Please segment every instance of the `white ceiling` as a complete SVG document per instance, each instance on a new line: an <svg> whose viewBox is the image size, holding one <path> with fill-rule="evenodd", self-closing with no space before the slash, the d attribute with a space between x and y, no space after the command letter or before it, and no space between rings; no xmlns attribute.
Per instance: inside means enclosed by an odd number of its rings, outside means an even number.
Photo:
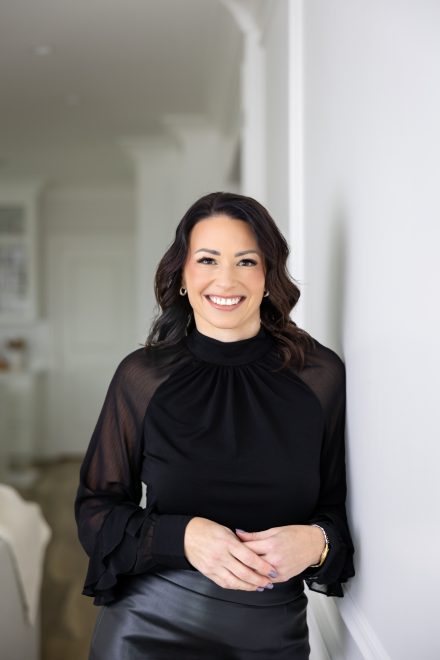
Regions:
<svg viewBox="0 0 440 660"><path fill-rule="evenodd" d="M121 138L145 135L160 129L162 116L170 114L201 114L227 132L236 122L239 111L239 77L241 38L233 19L219 0L0 0L0 177L7 178L36 176L50 182L79 183L124 181L131 177L131 163L118 143ZM34 52L35 46L52 47L51 55L37 56Z"/></svg>

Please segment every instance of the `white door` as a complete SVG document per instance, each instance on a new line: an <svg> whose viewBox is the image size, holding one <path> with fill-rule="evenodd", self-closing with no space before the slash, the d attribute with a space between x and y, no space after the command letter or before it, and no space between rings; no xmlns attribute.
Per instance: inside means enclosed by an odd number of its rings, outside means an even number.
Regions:
<svg viewBox="0 0 440 660"><path fill-rule="evenodd" d="M46 275L48 314L53 330L53 353L48 385L48 401L45 445L42 452L48 456L64 454L75 455L82 454L87 446L112 375L121 358L139 346L134 343L134 246L132 237L95 235L91 236L53 236L49 238Z"/></svg>

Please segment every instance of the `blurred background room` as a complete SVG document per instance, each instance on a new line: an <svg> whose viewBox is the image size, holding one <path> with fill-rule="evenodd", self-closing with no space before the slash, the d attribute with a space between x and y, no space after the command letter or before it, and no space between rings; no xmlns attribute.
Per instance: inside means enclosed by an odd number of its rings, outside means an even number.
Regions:
<svg viewBox="0 0 440 660"><path fill-rule="evenodd" d="M356 575L339 600L308 592L312 660L434 660L440 657L440 645L434 619L440 582L436 497L440 360L435 331L438 327L440 131L440 3L432 0L49 0L0 0L0 657L4 660L85 660L98 608L81 593L88 560L77 539L73 510L79 468L112 375L121 358L144 343L154 312L153 273L183 213L194 200L209 191L230 190L253 196L266 205L291 244L290 268L303 293L292 319L341 356L347 368L347 462L349 477L348 511L356 549Z"/></svg>

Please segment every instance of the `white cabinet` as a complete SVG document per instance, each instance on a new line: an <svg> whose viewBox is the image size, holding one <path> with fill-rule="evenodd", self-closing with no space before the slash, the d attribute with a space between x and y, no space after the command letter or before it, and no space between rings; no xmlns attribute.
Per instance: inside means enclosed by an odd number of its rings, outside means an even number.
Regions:
<svg viewBox="0 0 440 660"><path fill-rule="evenodd" d="M42 184L34 182L0 183L0 355L3 365L0 375L0 477L9 481L11 476L10 468L16 465L20 471L20 475L29 478L31 461L36 455L37 422L36 409L36 387L37 375L26 365L27 350L33 343L38 314L37 288L36 245L37 198Z"/></svg>
<svg viewBox="0 0 440 660"><path fill-rule="evenodd" d="M7 417L8 413L8 406L9 400L7 389L7 384L0 371L0 482L4 481L5 477L5 474L9 464L9 446L7 443L8 439L9 425Z"/></svg>
<svg viewBox="0 0 440 660"><path fill-rule="evenodd" d="M40 184L12 185L0 184L0 324L33 321L37 315L37 293L36 244L36 212L37 196Z"/></svg>
<svg viewBox="0 0 440 660"><path fill-rule="evenodd" d="M39 374L30 371L16 372L11 371L0 373L0 411L1 415L0 424L0 480L16 485L26 485L32 481L36 474L32 463L38 453L36 443L37 438L36 429L38 422L36 412L37 385Z"/></svg>

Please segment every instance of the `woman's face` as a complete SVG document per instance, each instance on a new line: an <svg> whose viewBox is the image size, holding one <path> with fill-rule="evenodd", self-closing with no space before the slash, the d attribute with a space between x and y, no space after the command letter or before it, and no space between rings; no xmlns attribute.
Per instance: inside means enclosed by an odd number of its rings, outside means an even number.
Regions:
<svg viewBox="0 0 440 660"><path fill-rule="evenodd" d="M197 329L203 334L224 341L235 341L256 335L260 328L260 308L265 286L265 268L264 259L250 226L244 221L231 218L225 215L216 215L200 221L191 230L188 253L182 274L182 284L187 289L189 301L193 309Z"/></svg>

